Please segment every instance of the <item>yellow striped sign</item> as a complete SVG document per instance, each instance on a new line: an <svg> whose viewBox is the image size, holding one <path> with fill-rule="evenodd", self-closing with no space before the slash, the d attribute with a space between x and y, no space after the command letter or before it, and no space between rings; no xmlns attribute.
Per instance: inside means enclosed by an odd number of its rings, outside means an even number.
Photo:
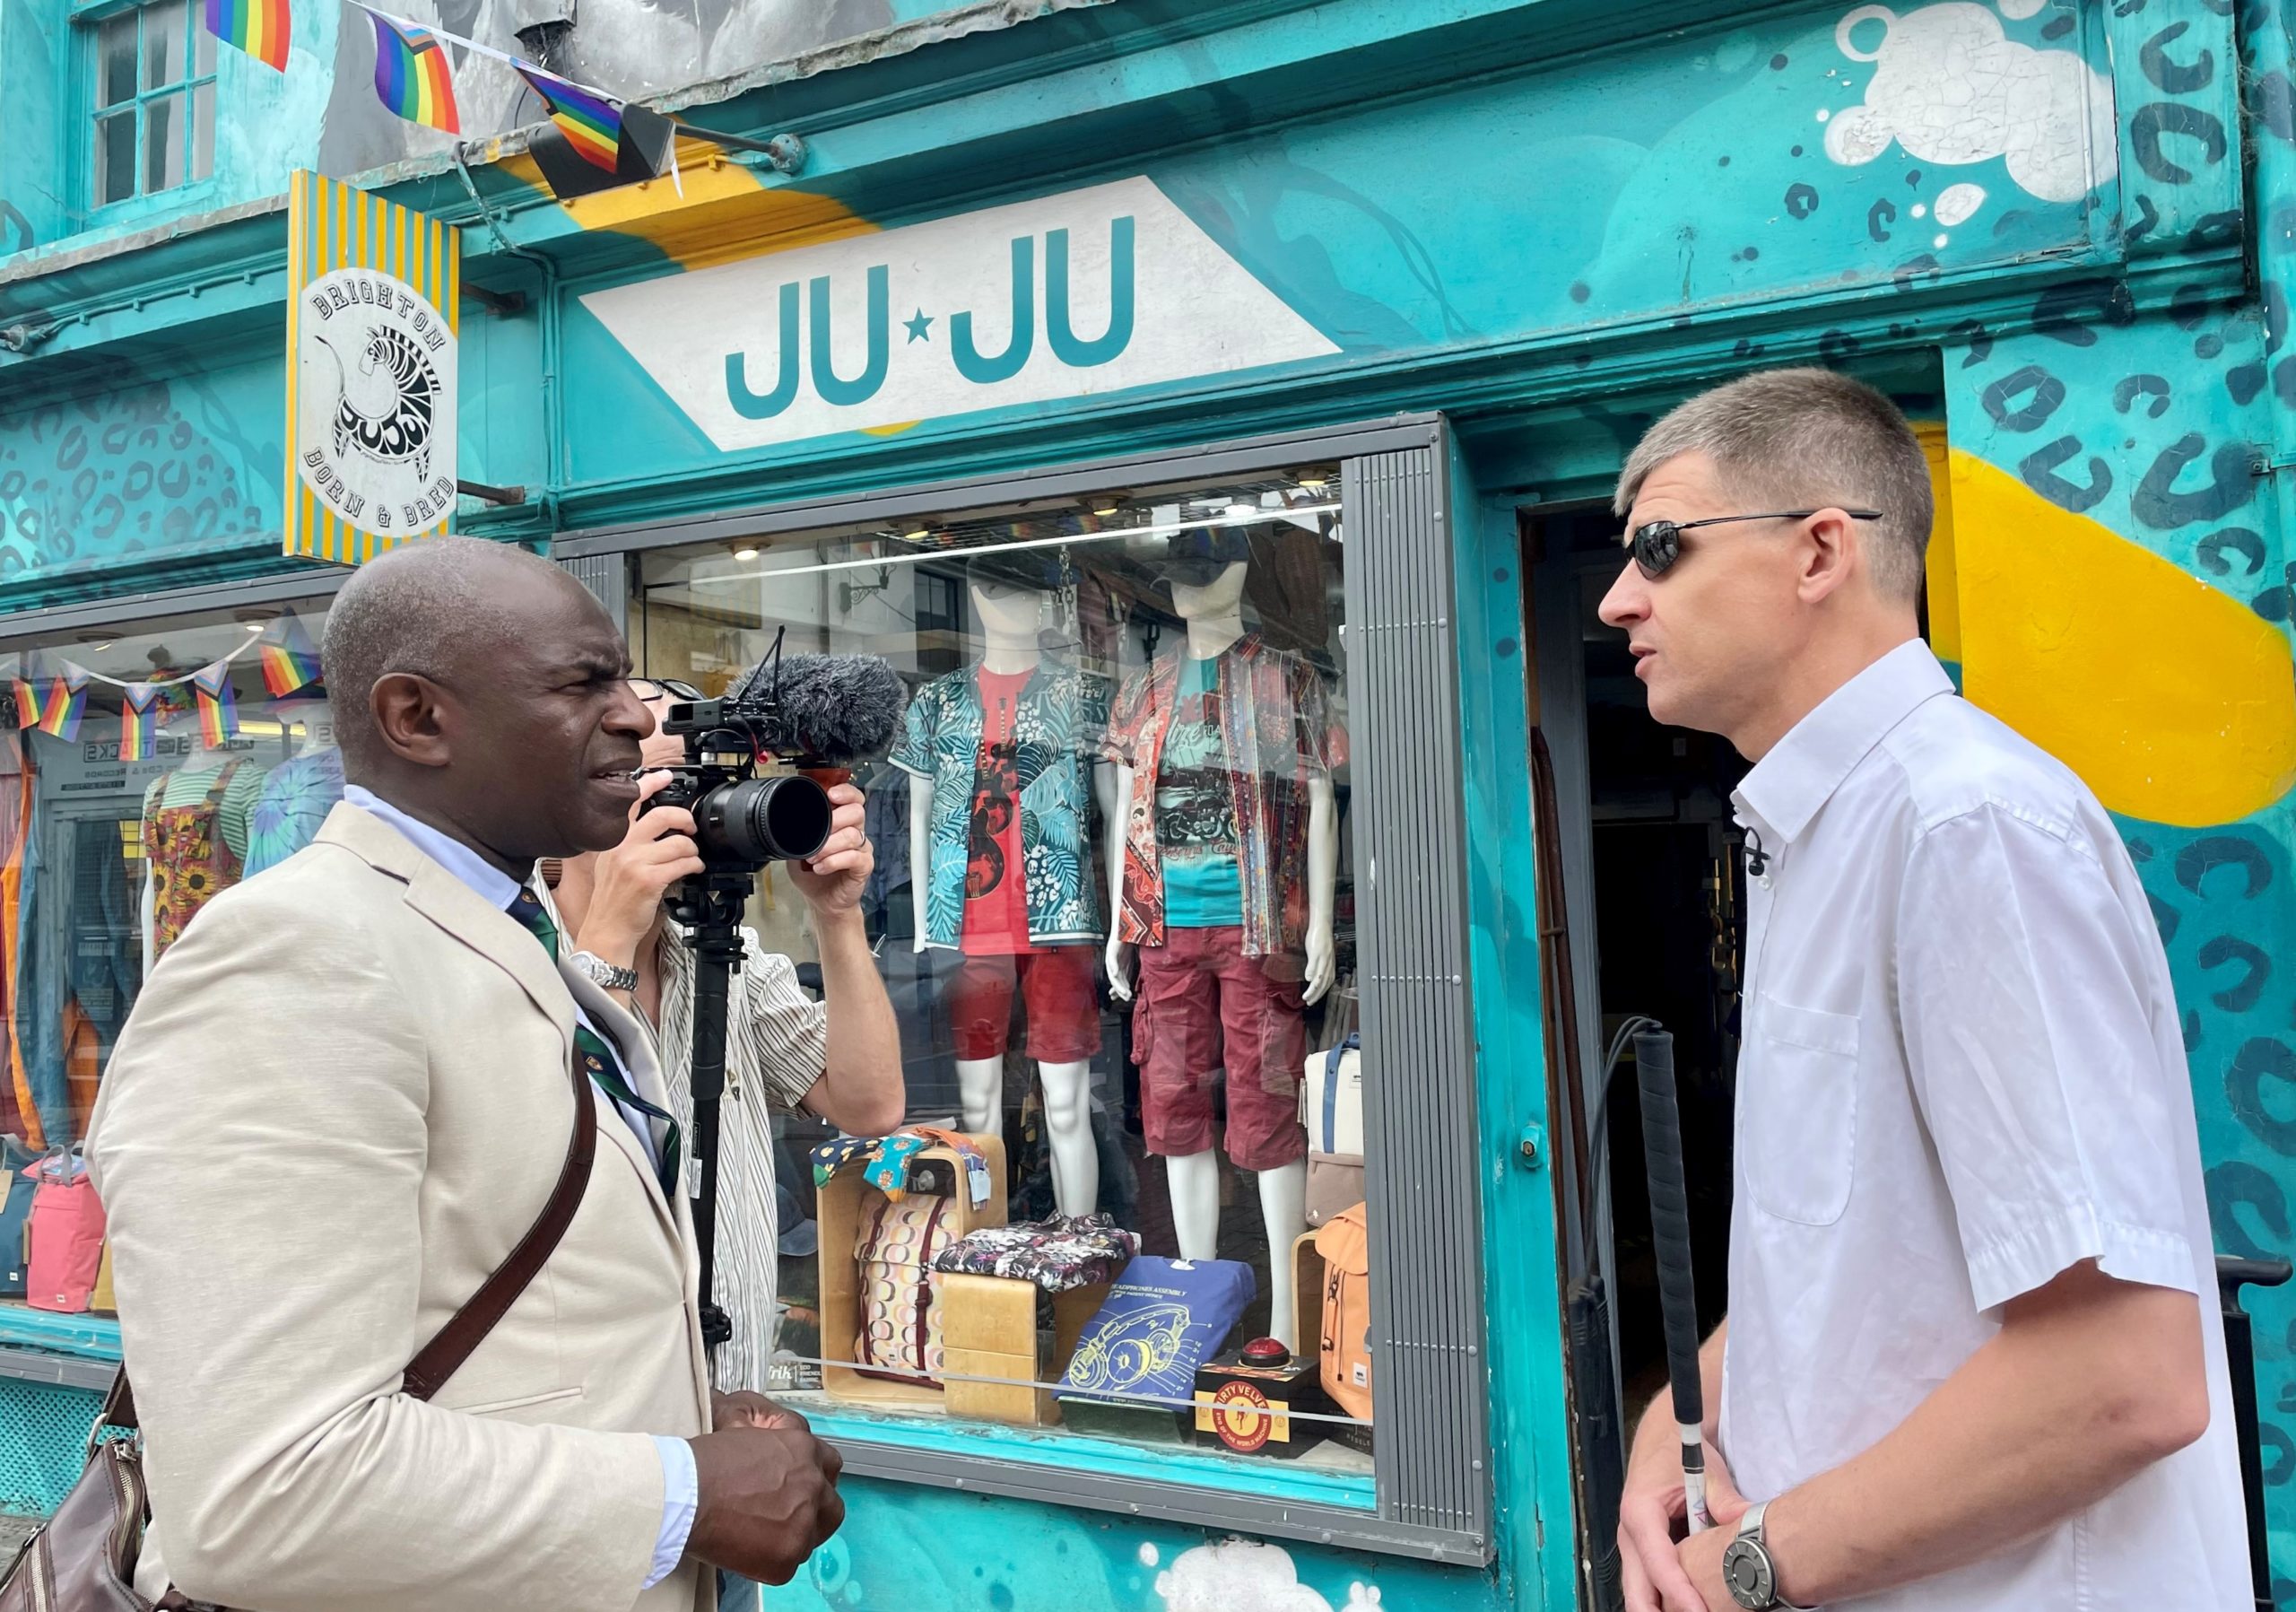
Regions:
<svg viewBox="0 0 2296 1612"><path fill-rule="evenodd" d="M310 171L297 171L291 179L286 377L287 506L285 553L358 565L406 540L445 535L455 508L460 236L456 229Z"/></svg>

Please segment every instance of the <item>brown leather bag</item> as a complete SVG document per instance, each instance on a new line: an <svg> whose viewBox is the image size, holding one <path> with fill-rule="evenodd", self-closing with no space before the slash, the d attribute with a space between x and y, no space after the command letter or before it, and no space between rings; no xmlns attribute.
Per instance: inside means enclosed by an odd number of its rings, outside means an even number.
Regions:
<svg viewBox="0 0 2296 1612"><path fill-rule="evenodd" d="M24 1542L0 1583L0 1612L200 1612L206 1608L170 1589L156 1604L135 1591L133 1580L150 1516L136 1414L125 1367L116 1378L90 1434L87 1467L56 1513ZM562 1172L538 1220L494 1274L415 1355L404 1372L403 1391L415 1399L430 1399L484 1339L542 1268L574 1218L591 1173L596 1146L596 1105L590 1083L578 1065L571 1068L578 1115ZM125 1438L105 1438L112 1429L126 1433Z"/></svg>

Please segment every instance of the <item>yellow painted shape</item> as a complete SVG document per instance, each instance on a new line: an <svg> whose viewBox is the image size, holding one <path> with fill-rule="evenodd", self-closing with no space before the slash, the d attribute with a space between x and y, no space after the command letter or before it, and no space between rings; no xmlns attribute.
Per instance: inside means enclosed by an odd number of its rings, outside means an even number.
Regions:
<svg viewBox="0 0 2296 1612"><path fill-rule="evenodd" d="M914 429L923 422L912 421L874 427L862 428L861 434L877 437L889 437L903 433Z"/></svg>
<svg viewBox="0 0 2296 1612"><path fill-rule="evenodd" d="M1970 699L2071 766L2112 811L2151 821L2196 827L2237 821L2274 804L2296 786L2296 674L2287 637L2245 606L2089 518L2066 511L1978 456L1955 449L1950 455L1959 638L1964 691Z"/></svg>
<svg viewBox="0 0 2296 1612"><path fill-rule="evenodd" d="M1935 653L1947 663L1959 663L1962 658L1953 513L1946 426L1943 422L1913 422L1913 430L1927 459L1933 485L1935 514L1926 558L1927 640Z"/></svg>
<svg viewBox="0 0 2296 1612"><path fill-rule="evenodd" d="M558 203L570 218L586 231L614 231L648 240L680 266L690 271L757 255L876 231L878 227L832 199L782 187L767 188L751 169L731 161L716 145L696 139L678 137L679 181L660 178ZM533 162L524 155L504 161L505 170L525 178Z"/></svg>

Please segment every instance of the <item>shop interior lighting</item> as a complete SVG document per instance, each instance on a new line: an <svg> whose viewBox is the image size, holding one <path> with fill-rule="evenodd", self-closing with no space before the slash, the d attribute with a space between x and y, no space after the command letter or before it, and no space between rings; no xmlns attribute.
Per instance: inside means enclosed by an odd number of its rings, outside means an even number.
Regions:
<svg viewBox="0 0 2296 1612"><path fill-rule="evenodd" d="M880 568L886 565L981 556L1068 546L1137 543L1141 539L1234 524L1235 518L1223 511L1230 507L1224 500L1210 507L1222 512L1196 518L1184 518L1175 506L1161 506L1160 518L1144 525L1124 527L1106 532L977 545L949 545L907 554L880 555L807 565L762 569L695 578L689 585L694 588L715 588L732 583ZM1342 504L1333 500L1293 509L1286 513L1291 517L1340 513ZM1260 517L1257 506L1239 504L1248 520ZM928 528L909 535L912 542L934 536Z"/></svg>
<svg viewBox="0 0 2296 1612"><path fill-rule="evenodd" d="M736 561L745 562L756 560L759 556L761 552L755 545L744 545L734 550L733 556Z"/></svg>

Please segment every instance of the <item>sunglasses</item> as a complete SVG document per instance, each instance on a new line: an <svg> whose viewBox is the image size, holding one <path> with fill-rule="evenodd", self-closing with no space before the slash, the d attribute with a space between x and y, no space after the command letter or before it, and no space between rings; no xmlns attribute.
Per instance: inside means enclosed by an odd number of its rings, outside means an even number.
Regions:
<svg viewBox="0 0 2296 1612"><path fill-rule="evenodd" d="M1653 521L1633 529L1625 540L1636 563L1647 579L1656 579L1672 567L1681 556L1681 534L1688 530L1717 525L1763 520L1805 518L1822 511L1816 508L1796 510L1709 518L1687 522ZM1877 520L1883 518L1878 510L1846 508L1842 512L1857 520Z"/></svg>
<svg viewBox="0 0 2296 1612"><path fill-rule="evenodd" d="M679 680L631 676L626 680L634 693L642 702L668 698L688 701L698 701L704 698L702 692L695 686Z"/></svg>

